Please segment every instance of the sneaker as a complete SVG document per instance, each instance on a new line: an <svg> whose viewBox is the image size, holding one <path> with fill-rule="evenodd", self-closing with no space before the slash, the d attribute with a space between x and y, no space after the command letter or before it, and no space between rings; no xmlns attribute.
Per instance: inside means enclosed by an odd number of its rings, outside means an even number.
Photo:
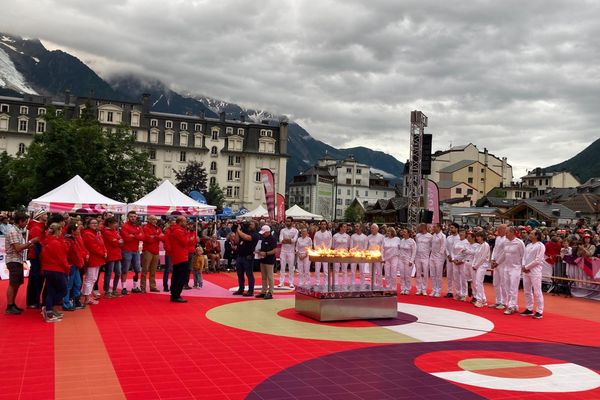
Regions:
<svg viewBox="0 0 600 400"><path fill-rule="evenodd" d="M292 284L290 284L289 287L290 289L294 289L296 287Z"/></svg>
<svg viewBox="0 0 600 400"><path fill-rule="evenodd" d="M123 288L121 292L122 295L128 295L129 293L129 291L125 288Z"/></svg>
<svg viewBox="0 0 600 400"><path fill-rule="evenodd" d="M253 292L247 292L241 295L244 297L252 297L254 296Z"/></svg>
<svg viewBox="0 0 600 400"><path fill-rule="evenodd" d="M502 310L506 309L506 306L502 304L498 304L495 308L498 310Z"/></svg>
<svg viewBox="0 0 600 400"><path fill-rule="evenodd" d="M267 293L263 298L264 300L273 299L273 297L271 293Z"/></svg>
<svg viewBox="0 0 600 400"><path fill-rule="evenodd" d="M232 293L232 295L243 295L244 292L238 290L238 291Z"/></svg>
<svg viewBox="0 0 600 400"><path fill-rule="evenodd" d="M283 283L280 283L274 287L278 288L282 288L283 287Z"/></svg>
<svg viewBox="0 0 600 400"><path fill-rule="evenodd" d="M143 293L142 289L138 288L133 288L131 292L134 293Z"/></svg>
<svg viewBox="0 0 600 400"><path fill-rule="evenodd" d="M481 302L477 301L474 304L474 306L478 308L482 308L483 306L483 304Z"/></svg>
<svg viewBox="0 0 600 400"><path fill-rule="evenodd" d="M507 308L504 312L505 315L511 315L516 312L517 312L517 310L513 308L509 308L511 307Z"/></svg>
<svg viewBox="0 0 600 400"><path fill-rule="evenodd" d="M448 298L452 298L453 296L454 295L450 292L449 292L443 297Z"/></svg>
<svg viewBox="0 0 600 400"><path fill-rule="evenodd" d="M75 311L75 307L70 305L67 306L63 305L62 308L63 311L67 312L71 312Z"/></svg>
<svg viewBox="0 0 600 400"><path fill-rule="evenodd" d="M257 295L256 294L255 298L263 298L267 295L265 293L261 293Z"/></svg>
<svg viewBox="0 0 600 400"><path fill-rule="evenodd" d="M429 296L427 292L421 292L421 295L424 296Z"/></svg>
<svg viewBox="0 0 600 400"><path fill-rule="evenodd" d="M112 297L114 298L118 298L123 296L120 292L115 290L116 291L112 291Z"/></svg>
<svg viewBox="0 0 600 400"><path fill-rule="evenodd" d="M78 301L77 300L74 304L74 309L77 310L84 309L85 307L85 305Z"/></svg>
<svg viewBox="0 0 600 400"><path fill-rule="evenodd" d="M155 292L159 292L161 291L156 288L152 288L151 287L150 292L157 293ZM199 287L202 287L202 285L199 285Z"/></svg>
<svg viewBox="0 0 600 400"><path fill-rule="evenodd" d="M57 312L53 310L52 312L54 316L55 316L60 319L64 318L63 317L63 313Z"/></svg>
<svg viewBox="0 0 600 400"><path fill-rule="evenodd" d="M194 289L198 288L198 285L194 284L193 287Z"/></svg>
<svg viewBox="0 0 600 400"><path fill-rule="evenodd" d="M108 291L106 293L105 291L104 297L110 299L114 297L112 293L113 292Z"/></svg>
<svg viewBox="0 0 600 400"><path fill-rule="evenodd" d="M499 306L499 305L498 303L494 303L487 306L490 308L495 308Z"/></svg>
<svg viewBox="0 0 600 400"><path fill-rule="evenodd" d="M95 290L91 293L96 297L101 297L101 295L99 291L97 290Z"/></svg>
<svg viewBox="0 0 600 400"><path fill-rule="evenodd" d="M22 312L25 310L19 307L15 305L17 304L13 304L13 307L17 309L18 311Z"/></svg>
<svg viewBox="0 0 600 400"><path fill-rule="evenodd" d="M62 320L56 316L52 313L44 313L44 320L49 323L58 322Z"/></svg>
<svg viewBox="0 0 600 400"><path fill-rule="evenodd" d="M538 312L537 311L534 315L533 313L533 318L536 319L541 319L543 318L543 314Z"/></svg>
<svg viewBox="0 0 600 400"><path fill-rule="evenodd" d="M91 305L95 305L99 304L99 301L95 299L91 298L87 301L87 304Z"/></svg>
<svg viewBox="0 0 600 400"><path fill-rule="evenodd" d="M192 288L188 285L186 284L183 288L183 290L191 290Z"/></svg>
<svg viewBox="0 0 600 400"><path fill-rule="evenodd" d="M433 297L438 298L442 297L441 296L439 292L438 294L437 292L433 294Z"/></svg>
<svg viewBox="0 0 600 400"><path fill-rule="evenodd" d="M525 310L518 315L525 316L533 316L534 314L532 310L527 309Z"/></svg>
<svg viewBox="0 0 600 400"><path fill-rule="evenodd" d="M18 310L16 306L12 305L11 306L6 308L5 314L12 315L18 315L22 313L23 312Z"/></svg>

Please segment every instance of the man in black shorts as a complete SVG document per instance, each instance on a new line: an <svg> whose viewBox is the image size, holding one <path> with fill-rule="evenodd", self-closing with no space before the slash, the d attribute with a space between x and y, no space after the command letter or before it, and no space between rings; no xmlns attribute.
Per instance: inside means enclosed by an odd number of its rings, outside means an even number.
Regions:
<svg viewBox="0 0 600 400"><path fill-rule="evenodd" d="M5 237L6 257L6 264L9 271L9 285L7 289L7 303L6 314L10 314L17 315L22 313L23 309L16 306L15 301L19 288L24 282L24 274L25 250L32 247L40 238L36 238L26 242L21 231L27 226L28 221L28 217L25 213L19 212L14 212L14 224L9 227Z"/></svg>

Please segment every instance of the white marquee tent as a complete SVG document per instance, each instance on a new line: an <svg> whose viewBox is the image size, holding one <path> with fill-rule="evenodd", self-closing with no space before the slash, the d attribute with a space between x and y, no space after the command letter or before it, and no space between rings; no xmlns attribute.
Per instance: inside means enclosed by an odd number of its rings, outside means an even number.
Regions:
<svg viewBox="0 0 600 400"><path fill-rule="evenodd" d="M216 207L199 203L178 190L170 181L165 180L160 186L142 198L135 202L127 205L128 211L135 211L140 214L151 215L177 215L202 216L210 216L215 215Z"/></svg>
<svg viewBox="0 0 600 400"><path fill-rule="evenodd" d="M28 211L42 210L53 212L83 213L98 214L107 211L115 213L124 213L126 209L126 204L116 201L101 194L94 189L78 175L49 192L31 201L28 206Z"/></svg>
<svg viewBox="0 0 600 400"><path fill-rule="evenodd" d="M250 211L244 214L237 216L236 219L242 219L261 218L267 218L269 217L267 209L266 209L261 205L260 205L255 209Z"/></svg>
<svg viewBox="0 0 600 400"><path fill-rule="evenodd" d="M303 209L297 205L295 205L286 210L285 215L287 217L291 217L295 219L302 220L311 220L313 219L318 220L322 220L323 216L317 214L313 214Z"/></svg>

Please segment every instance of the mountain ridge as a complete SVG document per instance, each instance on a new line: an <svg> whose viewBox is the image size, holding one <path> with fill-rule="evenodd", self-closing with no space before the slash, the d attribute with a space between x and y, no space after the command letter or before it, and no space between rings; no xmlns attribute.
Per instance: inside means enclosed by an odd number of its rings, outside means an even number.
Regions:
<svg viewBox="0 0 600 400"><path fill-rule="evenodd" d="M600 177L600 161L598 156L600 153L600 138L597 139L579 153L569 159L557 164L545 168L545 170L550 172L568 170L582 183L593 177Z"/></svg>

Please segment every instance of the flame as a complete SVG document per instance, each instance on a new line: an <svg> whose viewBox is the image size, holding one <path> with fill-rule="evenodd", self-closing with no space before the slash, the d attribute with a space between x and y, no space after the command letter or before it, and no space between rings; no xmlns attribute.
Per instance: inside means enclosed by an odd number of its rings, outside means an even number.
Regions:
<svg viewBox="0 0 600 400"><path fill-rule="evenodd" d="M307 247L306 250L309 256L317 257L336 258L344 258L346 257L363 259L368 260L377 260L381 258L382 254L378 246L376 246L372 249L366 250L356 248L346 249L330 249L323 245L321 245L314 249Z"/></svg>

